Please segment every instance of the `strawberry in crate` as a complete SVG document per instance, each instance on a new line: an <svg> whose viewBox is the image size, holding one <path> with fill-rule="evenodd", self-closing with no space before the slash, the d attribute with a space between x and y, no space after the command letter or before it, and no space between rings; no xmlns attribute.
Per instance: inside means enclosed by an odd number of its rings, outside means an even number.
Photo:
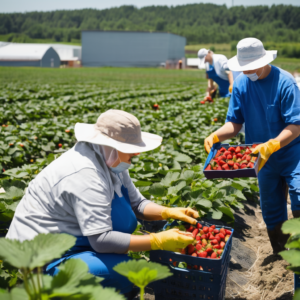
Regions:
<svg viewBox="0 0 300 300"><path fill-rule="evenodd" d="M250 168L254 168L255 161L257 160L257 154L252 153L255 148L258 144L254 144L250 147L248 146L242 147L244 146L230 147L227 149L223 147L218 150L215 156L208 165L205 170L207 171L212 170L234 170Z"/></svg>

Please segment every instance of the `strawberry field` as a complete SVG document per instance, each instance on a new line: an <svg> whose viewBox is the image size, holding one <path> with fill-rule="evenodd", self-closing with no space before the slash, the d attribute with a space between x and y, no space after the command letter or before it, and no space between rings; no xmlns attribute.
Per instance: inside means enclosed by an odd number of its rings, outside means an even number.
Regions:
<svg viewBox="0 0 300 300"><path fill-rule="evenodd" d="M226 293L228 299L291 299L280 297L285 293L291 297L292 273L285 270L287 263L280 261L266 261L271 251L258 202L259 191L256 178L206 179L202 171L207 157L203 144L206 137L222 125L225 120L229 99L217 99L212 103L200 104L205 92L206 86L205 74L201 71L146 69L121 69L113 68L91 69L38 69L22 68L16 69L0 68L0 231L0 235L4 236L18 204L31 180L37 176L42 169L75 144L74 127L77 122L88 123L95 123L100 113L112 108L126 111L135 115L140 121L143 131L154 133L163 136L163 142L160 148L134 157L129 172L134 183L145 197L165 206L182 206L197 209L202 219L212 224L223 222L232 227L251 253L245 252L234 239L232 257L236 258L243 257L243 253L253 259L249 265L243 265L243 260L238 261L236 273L234 268L229 272ZM68 295L81 292L92 293L93 297L84 299L123 299L120 295L105 293L103 289L99 290L99 283L96 279L83 289L79 279L86 277L87 267L73 262L60 267L66 278L78 275ZM25 272L37 272L21 263L21 254L18 264L13 264L13 255L8 251L0 254L1 258L12 262L13 268L1 262L0 275L0 294L3 287L8 290L23 282ZM52 299L50 295L58 295L54 280L52 291L46 285L30 299ZM138 261L136 266L120 266L120 274L125 276L131 267L135 270L148 266L143 259ZM159 265L153 267L158 273L156 280L170 276L170 272ZM48 251L47 263L54 258L56 249L47 247L41 251ZM237 137L227 142L234 145L244 142L244 135L240 133ZM130 253L133 258L149 258L148 253ZM69 236L70 241L60 248L61 253L72 246L73 242ZM31 243L34 250L34 243L42 243L43 236L39 236ZM215 245L222 256L222 241ZM37 276L42 276L39 272L43 262L39 262ZM5 249L17 246L8 244ZM136 273L137 282L141 275ZM142 291L149 282L145 282ZM266 276L262 280L262 272ZM205 239L201 238L202 246ZM190 267L183 264L183 268ZM154 299L151 295L147 299Z"/></svg>
<svg viewBox="0 0 300 300"><path fill-rule="evenodd" d="M203 146L204 138L224 123L229 99L218 99L212 104L201 105L200 101L203 97L205 86L202 78L182 76L172 82L172 78L162 78L161 83L157 79L145 82L146 78L142 75L131 81L120 76L114 84L109 80L111 75L107 71L107 78L99 83L72 84L55 82L46 84L42 83L37 84L31 81L25 84L17 81L2 84L0 92L0 185L7 193L0 193L0 219L4 233L18 203L22 197L29 182L46 166L53 160L74 145L76 141L74 135L75 122L94 123L100 113L112 108L126 111L135 115L141 122L142 130L163 136L163 146L151 152L144 153L134 158L130 171L131 177L144 196L160 204L168 206L175 205L196 208L202 216L212 219L220 219L232 223L234 209L243 207L243 201L248 197L256 197L258 190L255 179L213 180L206 180L202 171L207 156ZM232 143L243 141L243 136L238 136ZM158 79L163 76L157 71Z"/></svg>

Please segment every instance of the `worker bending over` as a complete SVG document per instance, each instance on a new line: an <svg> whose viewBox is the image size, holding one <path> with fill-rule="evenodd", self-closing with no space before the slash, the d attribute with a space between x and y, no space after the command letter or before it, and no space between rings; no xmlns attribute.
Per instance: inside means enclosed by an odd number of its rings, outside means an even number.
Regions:
<svg viewBox="0 0 300 300"><path fill-rule="evenodd" d="M229 97L232 90L233 82L234 81L232 73L228 68L227 62L228 62L227 58L223 55L219 54L215 54L210 50L203 48L198 51L198 56L200 60L200 66L205 64L206 72L206 77L208 80L208 86L204 100L205 101L213 102L213 98L215 94L217 86L214 86L214 82L216 82L219 88L219 93L221 97Z"/></svg>
<svg viewBox="0 0 300 300"><path fill-rule="evenodd" d="M132 235L137 226L137 217L147 220L161 220L171 218L185 221L195 225L199 213L189 208L169 208L158 205L144 198L134 185L129 175L128 169L131 164L131 158L141 152L153 150L161 145L162 139L159 135L142 132L137 118L126 112L118 110L109 110L99 116L96 124L88 124L76 123L75 128L75 135L78 141L75 146L50 164L31 181L24 196L18 206L6 237L21 241L33 239L39 233L65 233L75 236L77 240L75 246L60 258L45 266L46 274L55 275L59 272L58 265L71 258L78 258L87 263L90 273L104 278L102 285L116 288L129 299L133 297L131 293L133 285L130 281L113 270L113 267L119 263L131 259L126 253L130 250L135 251L160 250L178 251L195 241L191 235L184 235L175 229L143 236L137 235Z"/></svg>

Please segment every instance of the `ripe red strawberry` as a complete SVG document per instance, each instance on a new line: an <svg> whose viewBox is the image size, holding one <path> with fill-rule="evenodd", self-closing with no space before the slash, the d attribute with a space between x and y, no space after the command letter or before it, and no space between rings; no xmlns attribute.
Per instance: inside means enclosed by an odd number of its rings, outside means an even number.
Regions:
<svg viewBox="0 0 300 300"><path fill-rule="evenodd" d="M226 170L230 170L229 166L227 165L229 164L223 164L222 167L222 169Z"/></svg>
<svg viewBox="0 0 300 300"><path fill-rule="evenodd" d="M247 166L249 168L254 168L254 164L251 162L249 162Z"/></svg>
<svg viewBox="0 0 300 300"><path fill-rule="evenodd" d="M201 104L205 104L205 101L200 101Z"/></svg>
<svg viewBox="0 0 300 300"><path fill-rule="evenodd" d="M199 229L195 228L197 229L194 229L192 233L194 238L196 238L197 233L198 235Z"/></svg>
<svg viewBox="0 0 300 300"><path fill-rule="evenodd" d="M191 254L193 255L191 256L197 257L197 253L195 252Z"/></svg>
<svg viewBox="0 0 300 300"><path fill-rule="evenodd" d="M220 247L223 249L225 246L225 242L221 241L220 243Z"/></svg>
<svg viewBox="0 0 300 300"><path fill-rule="evenodd" d="M205 171L212 170L212 168L210 164L204 169L207 170Z"/></svg>
<svg viewBox="0 0 300 300"><path fill-rule="evenodd" d="M215 238L218 242L219 244L221 240L221 239L219 235L215 236Z"/></svg>
<svg viewBox="0 0 300 300"><path fill-rule="evenodd" d="M214 251L211 255L212 260L213 259L217 258L217 255Z"/></svg>
<svg viewBox="0 0 300 300"><path fill-rule="evenodd" d="M208 233L208 227L206 226L203 227L203 232L206 233Z"/></svg>
<svg viewBox="0 0 300 300"><path fill-rule="evenodd" d="M251 154L253 152L248 148L245 153L246 154Z"/></svg>
<svg viewBox="0 0 300 300"><path fill-rule="evenodd" d="M219 157L220 156L222 152L219 150L218 149L216 156L215 154L215 158Z"/></svg>
<svg viewBox="0 0 300 300"><path fill-rule="evenodd" d="M220 150L220 152L225 152L226 150L223 146Z"/></svg>
<svg viewBox="0 0 300 300"><path fill-rule="evenodd" d="M230 230L226 229L225 230L225 231L227 235L231 235L232 232Z"/></svg>
<svg viewBox="0 0 300 300"><path fill-rule="evenodd" d="M229 151L235 152L235 148L233 147L229 147L228 150Z"/></svg>
<svg viewBox="0 0 300 300"><path fill-rule="evenodd" d="M61 148L62 146L61 142L60 144L59 142L58 147Z"/></svg>
<svg viewBox="0 0 300 300"><path fill-rule="evenodd" d="M212 246L213 245L217 245L218 244L218 240L216 239L212 240L211 241Z"/></svg>
<svg viewBox="0 0 300 300"><path fill-rule="evenodd" d="M214 240L216 238L212 235L210 235L209 238L209 240Z"/></svg>
<svg viewBox="0 0 300 300"><path fill-rule="evenodd" d="M213 252L213 248L212 250L211 246L206 249L207 254L209 254Z"/></svg>
<svg viewBox="0 0 300 300"><path fill-rule="evenodd" d="M220 232L219 235L220 238L223 239L225 238L225 235L224 234Z"/></svg>
<svg viewBox="0 0 300 300"><path fill-rule="evenodd" d="M217 254L220 255L223 253L223 249L222 251L221 249L217 251Z"/></svg>
<svg viewBox="0 0 300 300"><path fill-rule="evenodd" d="M237 153L236 156L238 158L242 158L243 156L243 154L239 153Z"/></svg>
<svg viewBox="0 0 300 300"><path fill-rule="evenodd" d="M245 155L245 159L249 162L251 160L251 156L249 155Z"/></svg>
<svg viewBox="0 0 300 300"><path fill-rule="evenodd" d="M235 166L234 165L234 162L231 160L226 163L231 167Z"/></svg>
<svg viewBox="0 0 300 300"><path fill-rule="evenodd" d="M181 249L180 253L182 254L186 254L186 249Z"/></svg>
<svg viewBox="0 0 300 300"><path fill-rule="evenodd" d="M225 151L224 154L225 156L230 155L231 155L231 152L229 151Z"/></svg>
<svg viewBox="0 0 300 300"><path fill-rule="evenodd" d="M241 164L240 168L243 169L247 167L247 165L245 164Z"/></svg>
<svg viewBox="0 0 300 300"><path fill-rule="evenodd" d="M226 164L226 162L222 160L220 160L219 163L220 166L222 166Z"/></svg>
<svg viewBox="0 0 300 300"><path fill-rule="evenodd" d="M236 162L233 167L234 170L238 170L239 168L239 166Z"/></svg>
<svg viewBox="0 0 300 300"><path fill-rule="evenodd" d="M196 237L197 242L198 241L202 240L201 239L201 238L198 234Z"/></svg>
<svg viewBox="0 0 300 300"><path fill-rule="evenodd" d="M227 160L232 160L233 156L231 155L227 155Z"/></svg>
<svg viewBox="0 0 300 300"><path fill-rule="evenodd" d="M205 251L201 252L199 252L197 253L198 257L206 258L207 256L207 252Z"/></svg>
<svg viewBox="0 0 300 300"><path fill-rule="evenodd" d="M238 146L237 148L236 146L235 153L239 153L241 151L241 147Z"/></svg>
<svg viewBox="0 0 300 300"><path fill-rule="evenodd" d="M214 229L210 227L209 228L208 230L210 233L214 231Z"/></svg>
<svg viewBox="0 0 300 300"><path fill-rule="evenodd" d="M221 166L218 166L216 170L222 170Z"/></svg>
<svg viewBox="0 0 300 300"><path fill-rule="evenodd" d="M24 144L20 143L19 146L23 148L24 146Z"/></svg>
<svg viewBox="0 0 300 300"><path fill-rule="evenodd" d="M201 239L206 239L206 237L207 239L206 234L202 234L204 235L201 235Z"/></svg>
<svg viewBox="0 0 300 300"><path fill-rule="evenodd" d="M173 263L174 268L175 267L177 267L177 262L175 260Z"/></svg>
<svg viewBox="0 0 300 300"><path fill-rule="evenodd" d="M187 251L189 255L190 253L190 255L195 252L195 246L193 244L189 244L187 247Z"/></svg>
<svg viewBox="0 0 300 300"><path fill-rule="evenodd" d="M203 247L199 244L197 244L196 247L197 251L201 250L202 248Z"/></svg>
<svg viewBox="0 0 300 300"><path fill-rule="evenodd" d="M191 232L193 232L194 228L191 224L190 226L187 230L186 228L186 231Z"/></svg>
<svg viewBox="0 0 300 300"><path fill-rule="evenodd" d="M205 247L208 243L206 239L203 239L202 242L202 246Z"/></svg>
<svg viewBox="0 0 300 300"><path fill-rule="evenodd" d="M216 229L216 226L215 225L211 225L210 228Z"/></svg>
<svg viewBox="0 0 300 300"><path fill-rule="evenodd" d="M203 226L199 223L197 223L196 227L199 229L203 228L201 227Z"/></svg>
<svg viewBox="0 0 300 300"><path fill-rule="evenodd" d="M255 162L257 159L257 157L252 157L252 161Z"/></svg>
<svg viewBox="0 0 300 300"><path fill-rule="evenodd" d="M216 244L218 245L214 245L213 248L214 249L220 249L221 248L220 245Z"/></svg>
<svg viewBox="0 0 300 300"><path fill-rule="evenodd" d="M214 233L217 234L220 232L218 229L214 229Z"/></svg>
<svg viewBox="0 0 300 300"><path fill-rule="evenodd" d="M220 233L223 233L225 236L226 233L225 228L220 228Z"/></svg>
<svg viewBox="0 0 300 300"><path fill-rule="evenodd" d="M187 269L192 269L191 265L187 265Z"/></svg>

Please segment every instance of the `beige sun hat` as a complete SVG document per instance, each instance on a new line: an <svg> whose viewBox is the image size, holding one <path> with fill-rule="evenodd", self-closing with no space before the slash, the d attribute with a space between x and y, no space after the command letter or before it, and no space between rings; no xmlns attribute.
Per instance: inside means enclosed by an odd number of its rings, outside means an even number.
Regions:
<svg viewBox="0 0 300 300"><path fill-rule="evenodd" d="M109 146L123 153L137 153L149 151L154 149L161 145L162 141L162 137L150 133L142 132L141 129L139 120L131 114L124 111L111 109L101 114L98 118L96 124L75 123L75 135L78 142L82 141L102 145Z"/></svg>
<svg viewBox="0 0 300 300"><path fill-rule="evenodd" d="M228 60L228 66L231 71L248 71L257 69L265 66L274 60L277 56L277 50L272 50L266 51L264 48L263 43L259 40L255 38L245 38L240 41L237 45L237 55L232 58Z"/></svg>

